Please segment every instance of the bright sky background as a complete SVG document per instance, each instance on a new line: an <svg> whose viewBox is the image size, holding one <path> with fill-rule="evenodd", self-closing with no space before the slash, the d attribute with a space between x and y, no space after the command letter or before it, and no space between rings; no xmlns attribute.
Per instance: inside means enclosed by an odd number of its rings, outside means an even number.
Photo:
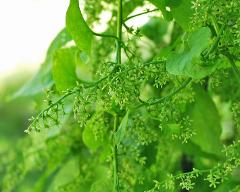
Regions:
<svg viewBox="0 0 240 192"><path fill-rule="evenodd" d="M39 65L44 59L45 54L49 44L58 32L64 27L65 19L65 14L68 4L68 0L0 0L0 70L0 79L11 74L15 71L21 68L23 70L33 70L39 67Z"/></svg>
<svg viewBox="0 0 240 192"><path fill-rule="evenodd" d="M12 74L16 74L16 70L29 71L37 70L44 59L48 47L51 41L56 35L65 25L65 15L69 1L67 0L0 0L0 80ZM147 21L147 17L141 16L128 22L129 26L133 25L142 25ZM107 27L102 24L95 29L100 33L102 28ZM136 14L144 10L138 9L137 8ZM103 17L108 17L106 13Z"/></svg>

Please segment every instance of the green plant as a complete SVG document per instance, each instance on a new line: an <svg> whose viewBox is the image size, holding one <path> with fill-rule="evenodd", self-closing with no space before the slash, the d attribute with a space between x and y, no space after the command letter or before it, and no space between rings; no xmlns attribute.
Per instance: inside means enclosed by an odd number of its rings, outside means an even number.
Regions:
<svg viewBox="0 0 240 192"><path fill-rule="evenodd" d="M238 175L240 162L239 123L240 74L239 70L240 24L240 1L234 0L227 1L219 0L183 0L179 1L169 0L130 1L122 0L115 2L107 0L97 1L85 0L84 11L87 15L86 21L79 7L79 0L71 0L66 16L66 28L61 31L49 47L46 60L34 78L14 95L16 96L36 94L44 89L46 93L46 107L34 117L30 119L30 126L26 131L32 138L31 144L25 143L19 147L22 155L17 161L10 162L2 182L2 191L12 191L18 186L34 186L33 191L149 191L239 191ZM103 11L111 11L112 16L103 35L92 30L97 24L101 23L100 16ZM128 21L142 15L155 13L143 27L128 26ZM154 5L156 7L137 14L130 14L138 7L150 7ZM68 44L73 39L74 45ZM140 44L144 40L144 46Z"/></svg>

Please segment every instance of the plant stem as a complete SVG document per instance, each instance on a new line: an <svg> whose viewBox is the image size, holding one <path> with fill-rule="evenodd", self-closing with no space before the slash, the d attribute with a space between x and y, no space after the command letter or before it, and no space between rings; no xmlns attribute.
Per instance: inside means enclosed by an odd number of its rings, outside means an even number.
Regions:
<svg viewBox="0 0 240 192"><path fill-rule="evenodd" d="M116 61L119 66L121 63L121 49L122 33L122 28L123 20L122 16L123 18L122 13L122 0L118 0L118 8L117 23L117 36L118 40L117 42L117 46Z"/></svg>
<svg viewBox="0 0 240 192"><path fill-rule="evenodd" d="M236 64L235 63L235 62L231 55L227 53L226 55L225 53L225 55L229 61L232 67L234 73L236 77L236 78L240 84L240 72Z"/></svg>
<svg viewBox="0 0 240 192"><path fill-rule="evenodd" d="M119 185L118 168L118 151L117 146L115 140L115 135L117 131L118 119L118 115L116 114L114 118L114 122L113 137L113 172L114 182L113 191L115 192L119 192ZM117 25L117 38L118 38L116 50L116 63L118 66L121 65L122 62L121 57L122 37L122 27L123 23L122 4L122 0L118 0L118 6Z"/></svg>
<svg viewBox="0 0 240 192"><path fill-rule="evenodd" d="M115 114L114 119L114 123L113 134L114 132L113 139L113 174L114 184L113 188L114 187L113 191L116 192L120 191L119 190L119 185L118 170L118 154L117 147L114 136L115 136L115 134L117 130L118 121L118 117L117 114Z"/></svg>

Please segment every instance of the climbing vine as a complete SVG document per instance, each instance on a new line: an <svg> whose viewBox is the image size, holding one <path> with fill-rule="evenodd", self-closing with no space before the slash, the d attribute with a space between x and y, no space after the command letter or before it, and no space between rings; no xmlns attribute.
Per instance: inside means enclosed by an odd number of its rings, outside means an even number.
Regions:
<svg viewBox="0 0 240 192"><path fill-rule="evenodd" d="M66 27L58 34L49 47L45 61L36 75L17 92L13 97L39 94L45 91L45 100L41 105L42 110L30 118L29 127L24 131L30 135L15 149L21 154L19 158L8 162L1 184L2 191L19 191L30 178L32 191L83 191L100 192L140 191L144 192L171 191L239 191L240 142L239 138L240 116L240 57L240 1L234 0L183 0L179 1L169 0L132 0L102 1L88 0L82 1L70 0L66 15ZM106 29L101 33L95 32L96 26L103 25L101 15L106 12L111 15L109 20L105 21ZM148 18L139 26L134 24L135 19Z"/></svg>

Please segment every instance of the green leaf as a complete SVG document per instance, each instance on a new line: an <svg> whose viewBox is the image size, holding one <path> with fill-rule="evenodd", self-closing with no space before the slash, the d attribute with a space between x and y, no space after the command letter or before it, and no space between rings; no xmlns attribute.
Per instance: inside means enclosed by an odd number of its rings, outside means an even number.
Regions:
<svg viewBox="0 0 240 192"><path fill-rule="evenodd" d="M149 0L149 2L150 2L161 10L161 11L165 9L165 1L153 0Z"/></svg>
<svg viewBox="0 0 240 192"><path fill-rule="evenodd" d="M79 52L78 55L76 62L76 72L77 76L80 80L88 82L92 81L93 77L92 78L92 73L93 71L91 63L90 63L88 58L86 54L83 52Z"/></svg>
<svg viewBox="0 0 240 192"><path fill-rule="evenodd" d="M189 25L191 21L191 18L194 12L192 8L192 1L190 0L149 0L150 2L160 9L163 15L164 19L169 20L171 20L173 17L177 23L185 30L188 30ZM171 9L168 11L167 11L167 7Z"/></svg>
<svg viewBox="0 0 240 192"><path fill-rule="evenodd" d="M71 158L71 159L66 162L65 162L61 165L60 169L56 174L53 181L49 186L47 191L49 192L54 191L58 191L60 187L65 185L75 180L79 175L79 159L74 157Z"/></svg>
<svg viewBox="0 0 240 192"><path fill-rule="evenodd" d="M150 2L158 8L159 8L162 13L165 20L171 20L173 19L172 14L171 12L166 10L166 4L164 0L149 0L149 2Z"/></svg>
<svg viewBox="0 0 240 192"><path fill-rule="evenodd" d="M88 26L83 17L79 7L79 1L77 0L70 0L70 4L67 11L66 18L66 27L68 32L69 32L76 44L79 49L87 53L88 55L89 56L91 52L92 43L93 39L93 34L91 30Z"/></svg>
<svg viewBox="0 0 240 192"><path fill-rule="evenodd" d="M55 51L59 49L67 43L72 40L71 36L70 35L67 31L66 28L65 28L60 31L60 32L52 42L49 47L47 51L47 56L46 60L52 60L52 59L54 55Z"/></svg>
<svg viewBox="0 0 240 192"><path fill-rule="evenodd" d="M110 178L106 178L105 179L106 175L102 176L104 177L104 179L100 179L94 182L91 187L90 192L112 192L112 188L113 188L112 184L112 180L108 179Z"/></svg>
<svg viewBox="0 0 240 192"><path fill-rule="evenodd" d="M70 36L67 32L65 28L56 36L56 37L52 42L49 47L48 49L46 58L44 62L41 66L38 72L34 75L32 79L30 80L14 94L11 98L12 99L22 96L29 96L37 94L48 88L52 86L54 82L53 82L51 70L52 70L53 54L54 56L55 51L62 47L64 45L71 40Z"/></svg>
<svg viewBox="0 0 240 192"><path fill-rule="evenodd" d="M208 47L209 44L211 39L211 30L207 27L203 27L201 28L200 28L191 34L189 38L189 47L190 47L192 52L195 53L197 54L195 55L200 55L203 50Z"/></svg>
<svg viewBox="0 0 240 192"><path fill-rule="evenodd" d="M101 153L99 157L100 162L105 162L112 154L112 150L111 141L110 141L107 139L106 138L103 145L104 147L102 149Z"/></svg>
<svg viewBox="0 0 240 192"><path fill-rule="evenodd" d="M147 23L142 27L141 28L141 33L153 41L157 44L159 44L163 42L164 36L167 33L169 24L166 20L156 17L154 17L150 19L148 23Z"/></svg>
<svg viewBox="0 0 240 192"><path fill-rule="evenodd" d="M53 68L52 72L54 81L57 89L60 91L64 91L73 87L76 85L77 80L76 71L75 73L76 67L76 58L78 51L79 50L75 47L70 47L72 48L67 48L61 49L56 52L54 57Z"/></svg>
<svg viewBox="0 0 240 192"><path fill-rule="evenodd" d="M36 74L27 82L12 96L11 95L10 99L15 99L19 97L22 97L35 95L49 88L53 85L53 82L51 72L52 63L48 61L45 61L40 67L40 68Z"/></svg>
<svg viewBox="0 0 240 192"><path fill-rule="evenodd" d="M171 8L175 8L181 5L184 1L182 0L165 0L166 7L167 6L169 6Z"/></svg>
<svg viewBox="0 0 240 192"><path fill-rule="evenodd" d="M115 134L115 139L116 145L119 145L122 140L123 140L126 130L128 122L129 112L128 110L121 122L116 133Z"/></svg>
<svg viewBox="0 0 240 192"><path fill-rule="evenodd" d="M191 18L194 12L192 8L192 0L166 0L166 6L170 7L172 15L175 20L184 30L188 30L189 25L191 21Z"/></svg>
<svg viewBox="0 0 240 192"><path fill-rule="evenodd" d="M185 75L189 77L196 78L202 78L210 74L215 70L216 66L217 65L203 65L200 58L202 51L207 48L210 43L211 37L211 32L209 28L207 27L202 27L196 31L191 34L188 40L187 48L181 53L175 53L170 56L167 62L166 68L169 73L176 75Z"/></svg>
<svg viewBox="0 0 240 192"><path fill-rule="evenodd" d="M192 124L192 128L195 133L191 139L193 143L194 143L200 146L202 150L208 153L219 155L221 151L222 146L220 141L221 129L220 121L220 117L217 110L215 105L208 93L201 87L200 86L198 87L194 87L194 88L196 95L195 102L191 107L189 110L189 115L192 120L193 120Z"/></svg>
<svg viewBox="0 0 240 192"><path fill-rule="evenodd" d="M93 127L88 125L84 128L84 130L82 134L82 138L85 145L90 149L95 150L99 147L100 147L103 142L101 139L97 139L94 134L93 129Z"/></svg>

